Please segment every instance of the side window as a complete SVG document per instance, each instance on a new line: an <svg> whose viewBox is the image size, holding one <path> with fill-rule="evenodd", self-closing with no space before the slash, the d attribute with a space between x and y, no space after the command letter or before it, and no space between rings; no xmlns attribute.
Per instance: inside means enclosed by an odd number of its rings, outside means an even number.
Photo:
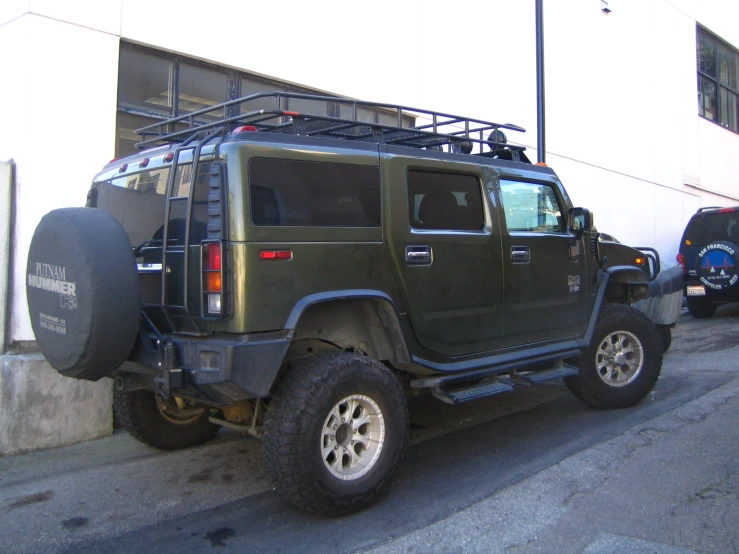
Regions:
<svg viewBox="0 0 739 554"><path fill-rule="evenodd" d="M551 185L507 180L501 179L500 184L501 199L505 213L507 230L550 233L563 232L566 227L564 218L554 189Z"/></svg>
<svg viewBox="0 0 739 554"><path fill-rule="evenodd" d="M420 171L409 171L407 175L409 218L411 226L416 229L457 230L482 230L483 224L482 197L478 178L473 176Z"/></svg>
<svg viewBox="0 0 739 554"><path fill-rule="evenodd" d="M254 225L263 226L372 227L379 227L381 219L379 168L374 166L259 158L250 160L249 167L251 217Z"/></svg>

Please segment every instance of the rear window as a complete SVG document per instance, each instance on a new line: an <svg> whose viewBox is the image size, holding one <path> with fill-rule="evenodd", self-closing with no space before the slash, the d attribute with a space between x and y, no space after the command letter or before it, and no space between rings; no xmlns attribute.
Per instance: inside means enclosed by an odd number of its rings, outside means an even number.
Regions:
<svg viewBox="0 0 739 554"><path fill-rule="evenodd" d="M249 162L249 173L251 204L251 218L254 225L263 226L369 227L379 227L381 217L379 168L374 166L261 158L255 158Z"/></svg>
<svg viewBox="0 0 739 554"><path fill-rule="evenodd" d="M109 212L122 225L134 247L146 243L150 246L161 247L165 212L166 189L171 168L166 167L122 176L106 181L95 183L95 206ZM172 203L170 215L170 247L183 246L184 242L187 200L192 170L192 164L178 165L173 196L181 198ZM207 179L211 166L211 162L198 163L198 173L193 200L193 213L190 237L190 244L197 244L206 237L208 187Z"/></svg>
<svg viewBox="0 0 739 554"><path fill-rule="evenodd" d="M704 245L716 241L727 241L739 243L739 212L728 212L726 213L719 213L700 215L692 219L685 233L685 241L689 241L692 246Z"/></svg>

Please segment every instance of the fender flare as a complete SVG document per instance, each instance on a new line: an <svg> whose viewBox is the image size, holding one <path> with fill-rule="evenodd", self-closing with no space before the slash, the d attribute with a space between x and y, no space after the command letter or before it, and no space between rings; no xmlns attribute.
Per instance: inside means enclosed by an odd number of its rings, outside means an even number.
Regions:
<svg viewBox="0 0 739 554"><path fill-rule="evenodd" d="M288 332L288 338L292 339L303 313L314 305L333 301L363 299L378 301L385 306L386 310L381 310L380 317L388 332L389 339L397 344L395 351L401 350L398 360L402 363L410 360L410 349L403 333L398 311L395 303L388 294L378 290L370 289L346 289L311 294L302 298L296 303L288 316L284 329ZM393 321L387 321L389 317Z"/></svg>
<svg viewBox="0 0 739 554"><path fill-rule="evenodd" d="M636 266L626 265L618 265L599 270L596 279L597 292L595 301L584 339L585 346L590 345L595 329L596 324L598 319L607 287L612 276L627 273L636 273L643 276L642 270ZM648 282L646 279L643 284L648 286Z"/></svg>

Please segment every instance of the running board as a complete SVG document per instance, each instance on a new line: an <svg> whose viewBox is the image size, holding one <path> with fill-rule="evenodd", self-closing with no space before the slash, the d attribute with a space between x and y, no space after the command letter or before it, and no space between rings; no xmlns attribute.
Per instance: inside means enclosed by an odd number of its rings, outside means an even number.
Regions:
<svg viewBox="0 0 739 554"><path fill-rule="evenodd" d="M576 367L562 362L551 369L521 374L516 374L513 378L514 382L525 385L533 385L577 375L580 370Z"/></svg>
<svg viewBox="0 0 739 554"><path fill-rule="evenodd" d="M463 388L458 388L450 390L443 390L439 387L432 389L433 396L446 403L452 404L456 404L511 391L514 387L513 383L509 380L494 379Z"/></svg>
<svg viewBox="0 0 739 554"><path fill-rule="evenodd" d="M531 386L576 375L580 372L578 368L560 361L553 368L537 371L533 371L521 374L514 374L509 378L488 378L469 386L462 386L444 389L437 387L431 388L433 396L446 403L457 404L506 392L512 391L516 385Z"/></svg>

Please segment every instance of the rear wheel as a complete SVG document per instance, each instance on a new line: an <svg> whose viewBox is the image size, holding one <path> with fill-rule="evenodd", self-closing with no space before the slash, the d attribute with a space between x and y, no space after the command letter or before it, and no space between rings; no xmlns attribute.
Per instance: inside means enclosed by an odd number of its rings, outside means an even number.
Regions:
<svg viewBox="0 0 739 554"><path fill-rule="evenodd" d="M662 361L662 345L659 334L654 325L642 312L628 306L613 304L603 305L591 343L577 359L576 365L580 368L579 374L565 380L568 387L575 396L596 408L623 408L636 405L650 392L659 377Z"/></svg>
<svg viewBox="0 0 739 554"><path fill-rule="evenodd" d="M265 424L265 468L272 478L278 493L302 510L329 515L342 515L363 509L374 503L385 490L393 477L404 454L408 438L408 414L403 390L394 375L379 362L370 358L346 353L332 353L313 357L296 363L278 386L270 401Z"/></svg>
<svg viewBox="0 0 739 554"><path fill-rule="evenodd" d="M713 316L717 306L705 297L687 297L687 306L691 316L698 319L709 318Z"/></svg>
<svg viewBox="0 0 739 554"><path fill-rule="evenodd" d="M200 445L212 439L221 427L209 421L209 409L201 404L174 397L165 400L155 392L148 390L125 391L116 385L114 389L114 409L120 425L136 439L148 445L165 450L175 450Z"/></svg>

